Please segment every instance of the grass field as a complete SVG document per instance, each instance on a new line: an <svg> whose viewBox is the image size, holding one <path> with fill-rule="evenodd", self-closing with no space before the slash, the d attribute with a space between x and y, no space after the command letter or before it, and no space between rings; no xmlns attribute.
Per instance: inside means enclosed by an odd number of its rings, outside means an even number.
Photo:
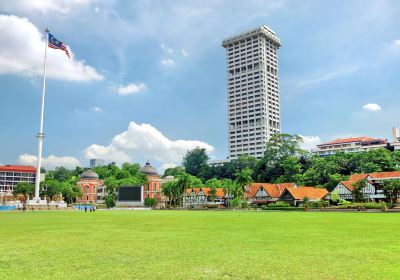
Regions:
<svg viewBox="0 0 400 280"><path fill-rule="evenodd" d="M400 279L400 215L379 213L322 213L292 212L250 212L232 211L228 212L206 211L99 211L95 213L71 212L38 212L14 212L0 213L0 279Z"/></svg>

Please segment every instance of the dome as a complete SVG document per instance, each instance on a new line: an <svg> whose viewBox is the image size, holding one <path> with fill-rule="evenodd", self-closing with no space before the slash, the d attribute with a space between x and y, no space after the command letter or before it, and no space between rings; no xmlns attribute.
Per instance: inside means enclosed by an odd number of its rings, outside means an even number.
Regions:
<svg viewBox="0 0 400 280"><path fill-rule="evenodd" d="M140 171L143 173L145 173L147 175L158 175L158 173L156 169L150 165L151 164L147 161L145 165L142 167Z"/></svg>
<svg viewBox="0 0 400 280"><path fill-rule="evenodd" d="M84 171L80 176L80 179L99 179L99 175L95 172L94 171L89 169L89 170Z"/></svg>

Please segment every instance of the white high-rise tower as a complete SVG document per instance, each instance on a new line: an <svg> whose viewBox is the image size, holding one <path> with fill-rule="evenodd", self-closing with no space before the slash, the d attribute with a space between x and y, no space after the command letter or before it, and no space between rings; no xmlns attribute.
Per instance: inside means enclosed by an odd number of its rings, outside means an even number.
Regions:
<svg viewBox="0 0 400 280"><path fill-rule="evenodd" d="M226 50L227 69L228 111L228 133L229 159L235 159L242 155L249 155L258 158L262 157L265 149L266 143L271 136L276 133L280 133L280 116L278 70L277 51L281 44L279 39L273 31L266 26L262 26L228 38L222 41L222 45Z"/></svg>

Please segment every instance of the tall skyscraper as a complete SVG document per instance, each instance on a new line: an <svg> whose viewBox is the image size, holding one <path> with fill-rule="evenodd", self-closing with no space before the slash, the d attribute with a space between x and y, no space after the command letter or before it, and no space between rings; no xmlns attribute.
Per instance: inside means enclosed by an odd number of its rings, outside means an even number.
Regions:
<svg viewBox="0 0 400 280"><path fill-rule="evenodd" d="M258 158L262 157L265 149L266 143L271 136L276 133L280 133L280 115L277 50L281 45L280 40L272 30L265 25L222 40L222 46L226 49L227 71L228 109L228 133L229 159L235 159L242 155L249 155Z"/></svg>

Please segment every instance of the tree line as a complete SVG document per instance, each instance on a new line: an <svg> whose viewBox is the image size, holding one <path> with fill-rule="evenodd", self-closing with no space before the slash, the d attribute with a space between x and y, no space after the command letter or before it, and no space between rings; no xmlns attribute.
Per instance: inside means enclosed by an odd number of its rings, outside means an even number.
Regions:
<svg viewBox="0 0 400 280"><path fill-rule="evenodd" d="M213 178L221 180L227 179L235 180L238 173L247 167L251 172L252 181L263 182L278 183L291 182L301 185L315 186L327 188L330 192L341 180L347 180L350 175L356 173L368 173L399 170L400 166L400 151L391 151L385 148L356 153L349 153L339 152L331 156L321 157L299 148L302 141L301 136L286 134L274 134L267 143L265 153L260 160L250 156L243 156L221 165L211 166L207 163L209 158L205 149L199 148L189 151L183 159L182 167L170 168L164 171L164 176L172 175L175 176L185 173L197 177L204 183Z"/></svg>

